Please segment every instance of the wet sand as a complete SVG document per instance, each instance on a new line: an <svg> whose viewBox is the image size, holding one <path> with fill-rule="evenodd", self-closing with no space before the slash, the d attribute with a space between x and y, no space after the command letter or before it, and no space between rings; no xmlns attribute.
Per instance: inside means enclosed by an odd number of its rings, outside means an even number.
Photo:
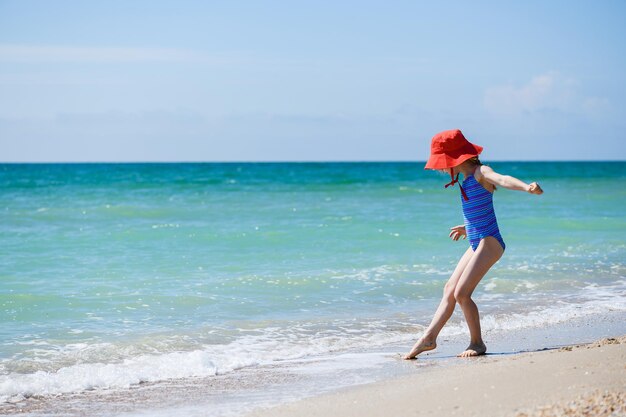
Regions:
<svg viewBox="0 0 626 417"><path fill-rule="evenodd" d="M306 399L272 408L256 409L249 417L322 416L362 417L383 416L432 416L533 417L556 416L626 416L626 335L618 338L603 339L592 344L569 346L558 349L507 355L491 355L463 360L467 362L458 365L433 369L419 369L413 374Z"/></svg>

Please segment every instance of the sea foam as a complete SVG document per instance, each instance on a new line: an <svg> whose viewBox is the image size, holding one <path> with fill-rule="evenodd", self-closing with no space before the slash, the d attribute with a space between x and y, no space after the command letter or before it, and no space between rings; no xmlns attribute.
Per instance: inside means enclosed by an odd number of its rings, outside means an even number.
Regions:
<svg viewBox="0 0 626 417"><path fill-rule="evenodd" d="M309 323L293 324L287 327L268 327L256 334L249 334L238 338L230 343L205 346L201 349L153 354L141 354L116 362L79 363L62 367L55 371L38 371L30 373L11 372L0 376L0 402L13 402L33 396L52 395L110 388L126 388L144 382L155 382L179 378L210 377L235 371L244 367L310 359L320 355L341 354L356 350L362 351L387 345L410 344L418 335L422 328L406 321L390 320L374 320L370 322L352 322L354 328L350 328L350 322L328 323L324 326ZM585 291L588 300L571 303L558 302L551 306L534 307L523 313L485 314L481 320L485 332L508 332L534 327L542 328L579 318L619 311L626 312L626 282L620 282L610 287L588 286ZM441 336L450 337L465 335L467 331L464 321L455 321L445 327ZM113 348L108 344L107 353Z"/></svg>

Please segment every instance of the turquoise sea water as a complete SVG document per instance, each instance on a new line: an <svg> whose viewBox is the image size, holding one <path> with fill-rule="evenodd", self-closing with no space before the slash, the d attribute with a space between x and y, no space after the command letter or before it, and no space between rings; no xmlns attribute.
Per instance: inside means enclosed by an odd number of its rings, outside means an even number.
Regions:
<svg viewBox="0 0 626 417"><path fill-rule="evenodd" d="M256 365L395 343L410 345L420 327L428 324L441 295L443 285L469 243L449 240L449 227L462 223L459 188L443 189L447 176L422 169L424 163L209 163L205 164L2 164L0 173L0 401L17 401L28 396L67 393L96 388L128 387L141 382L223 374ZM497 172L540 183L546 192L541 197L499 188L494 197L496 212L507 250L475 292L485 330L511 331L543 326L610 311L626 311L625 162L504 162L490 164ZM456 318L446 330L447 334L465 333L463 321Z"/></svg>

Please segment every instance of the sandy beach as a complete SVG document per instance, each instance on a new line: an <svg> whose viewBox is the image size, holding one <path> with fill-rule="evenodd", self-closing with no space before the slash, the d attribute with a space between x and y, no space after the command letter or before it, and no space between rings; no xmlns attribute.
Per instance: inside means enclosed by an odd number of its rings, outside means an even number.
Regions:
<svg viewBox="0 0 626 417"><path fill-rule="evenodd" d="M569 346L558 349L507 355L492 354L479 358L468 359L466 363L434 369L419 369L412 375L360 386L267 409L255 410L250 416L269 417L297 416L301 417L326 416L358 417L377 416L475 416L490 417L599 416L626 416L626 335L618 338L603 339L592 344Z"/></svg>

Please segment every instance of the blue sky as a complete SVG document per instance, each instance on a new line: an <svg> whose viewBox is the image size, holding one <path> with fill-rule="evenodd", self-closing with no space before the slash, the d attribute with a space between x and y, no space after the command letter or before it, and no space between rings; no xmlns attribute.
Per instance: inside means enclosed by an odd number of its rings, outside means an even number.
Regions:
<svg viewBox="0 0 626 417"><path fill-rule="evenodd" d="M427 2L317 1L109 1L105 2L0 0L0 161L285 161L426 160L431 137L438 131L460 127L470 140L484 147L483 160L537 160L626 159L626 3L622 1Z"/></svg>

